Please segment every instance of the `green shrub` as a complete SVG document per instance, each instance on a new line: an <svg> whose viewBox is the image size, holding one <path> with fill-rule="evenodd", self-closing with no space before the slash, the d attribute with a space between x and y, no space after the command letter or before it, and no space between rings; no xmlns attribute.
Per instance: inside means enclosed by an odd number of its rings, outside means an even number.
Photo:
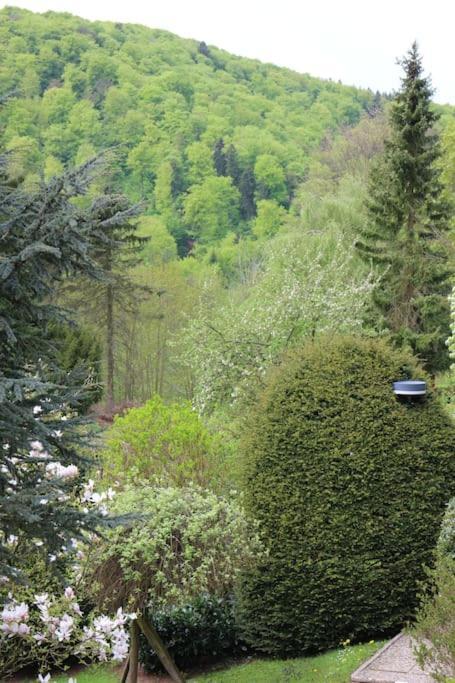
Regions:
<svg viewBox="0 0 455 683"><path fill-rule="evenodd" d="M98 606L116 609L121 606L129 609L142 610L152 603L155 609L184 605L204 593L221 597L233 591L235 581L242 569L253 564L254 558L261 548L254 525L248 524L240 499L223 497L195 486L175 487L130 486L115 498L111 508L113 513L130 513L130 524L126 527L118 526L110 532L104 543L94 545L86 573L86 583L88 594L93 596Z"/></svg>
<svg viewBox="0 0 455 683"><path fill-rule="evenodd" d="M189 403L181 403L165 404L159 396L155 396L142 406L130 409L125 415L116 417L112 426L106 432L104 449L102 455L105 476L110 479L137 481L138 479L159 481L169 485L184 485L192 481L203 486L220 481L223 464L223 452L221 446L215 437L211 435Z"/></svg>
<svg viewBox="0 0 455 683"><path fill-rule="evenodd" d="M165 609L150 613L149 617L165 643L179 668L183 670L187 670L200 664L234 655L240 652L244 653L244 646L240 640L234 616L234 608L232 598L219 598L208 595L203 595L188 604L181 607ZM143 637L141 641L140 660L146 672L162 671L162 666L158 658Z"/></svg>
<svg viewBox="0 0 455 683"><path fill-rule="evenodd" d="M257 519L269 556L244 576L240 597L243 628L248 641L261 651L286 655L330 647L347 638L360 639L395 630L412 616L417 605L416 589L423 576L423 565L430 562L443 512L455 484L455 429L430 389L423 402L399 402L392 392L393 380L424 377L422 369L407 352L390 348L383 340L349 338L320 338L287 357L271 376L246 427L241 447L245 460L245 500L248 513Z"/></svg>
<svg viewBox="0 0 455 683"><path fill-rule="evenodd" d="M449 558L455 560L455 496L448 503L442 523L440 535L438 540L437 551L439 555L448 557Z"/></svg>
<svg viewBox="0 0 455 683"><path fill-rule="evenodd" d="M421 665L432 668L436 675L436 680L445 681L448 673L455 677L455 498L452 498L446 510L436 551L437 558L435 569L429 572L430 584L422 596L422 603L418 613L415 626L412 633L417 642L416 654Z"/></svg>

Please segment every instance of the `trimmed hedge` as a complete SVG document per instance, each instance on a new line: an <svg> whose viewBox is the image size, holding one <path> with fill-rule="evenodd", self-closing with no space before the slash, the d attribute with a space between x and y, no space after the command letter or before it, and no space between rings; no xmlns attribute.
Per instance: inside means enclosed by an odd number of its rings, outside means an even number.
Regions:
<svg viewBox="0 0 455 683"><path fill-rule="evenodd" d="M249 514L256 518L270 555L243 578L240 592L242 625L247 640L258 650L273 654L289 655L336 646L345 638L362 639L396 630L413 615L417 604L417 583L424 578L423 565L430 563L446 503L455 490L455 429L430 389L424 402L399 402L392 392L393 380L426 377L421 368L407 352L390 348L383 340L351 338L320 338L287 357L268 379L267 385L248 421L242 443L246 474L246 504Z"/></svg>

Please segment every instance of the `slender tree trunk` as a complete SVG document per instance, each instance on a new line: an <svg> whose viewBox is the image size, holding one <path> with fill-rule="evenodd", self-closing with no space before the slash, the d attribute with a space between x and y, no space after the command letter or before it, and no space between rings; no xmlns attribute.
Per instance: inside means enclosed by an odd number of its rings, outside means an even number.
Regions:
<svg viewBox="0 0 455 683"><path fill-rule="evenodd" d="M146 617L140 615L137 619L138 626L139 626L150 645L153 649L171 678L176 683L185 683L185 679L179 671L166 647L155 629Z"/></svg>
<svg viewBox="0 0 455 683"><path fill-rule="evenodd" d="M107 359L106 404L109 410L111 410L114 404L114 309L114 299L113 286L108 283L106 293L106 337Z"/></svg>
<svg viewBox="0 0 455 683"><path fill-rule="evenodd" d="M127 659L128 660L126 660L122 674L121 681L121 683L126 683L129 671L130 662L129 655Z"/></svg>
<svg viewBox="0 0 455 683"><path fill-rule="evenodd" d="M130 632L130 641L129 664L129 671L127 681L129 683L137 683L138 677L139 646L139 627L137 621L134 619L131 623Z"/></svg>

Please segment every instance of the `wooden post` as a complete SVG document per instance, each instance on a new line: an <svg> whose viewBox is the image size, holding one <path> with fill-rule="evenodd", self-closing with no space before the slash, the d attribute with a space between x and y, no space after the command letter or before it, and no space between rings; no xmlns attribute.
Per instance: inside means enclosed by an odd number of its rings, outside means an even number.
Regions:
<svg viewBox="0 0 455 683"><path fill-rule="evenodd" d="M146 617L143 614L137 617L137 623L150 645L153 649L171 678L176 683L185 683L185 679L178 669L170 654L156 630Z"/></svg>
<svg viewBox="0 0 455 683"><path fill-rule="evenodd" d="M127 679L128 683L137 683L138 677L139 646L139 627L136 620L132 620L130 628L130 641L129 664L129 671Z"/></svg>
<svg viewBox="0 0 455 683"><path fill-rule="evenodd" d="M122 673L121 682L122 683L126 683L129 670L129 655L125 662L124 668Z"/></svg>

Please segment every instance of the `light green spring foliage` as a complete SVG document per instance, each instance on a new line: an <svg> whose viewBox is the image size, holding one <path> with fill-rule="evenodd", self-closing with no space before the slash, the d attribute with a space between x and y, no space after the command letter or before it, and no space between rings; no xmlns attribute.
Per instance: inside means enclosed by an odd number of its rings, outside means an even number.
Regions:
<svg viewBox="0 0 455 683"><path fill-rule="evenodd" d="M167 400L191 400L194 380L191 368L182 362L180 347L180 331L192 316L203 292L210 292L209 298L215 308L223 292L222 283L216 266L205 263L195 258L178 259L155 263L154 257L145 246L145 256L152 262L138 265L134 270L133 276L136 283L149 288L151 294L144 297L133 311L117 308L117 315L122 331L116 351L117 385L117 397L119 401L142 403L148 400L151 395L158 394ZM153 235L150 243L158 245ZM161 219L153 216L152 221Z"/></svg>
<svg viewBox="0 0 455 683"><path fill-rule="evenodd" d="M149 265L154 265L166 263L177 259L177 248L175 240L166 228L165 221L159 216L141 216L137 222L137 234L142 237L147 237L148 239L142 250L142 257L144 262Z"/></svg>
<svg viewBox="0 0 455 683"><path fill-rule="evenodd" d="M440 555L452 558L455 562L455 497L449 501L441 528L441 532L438 541L437 550Z"/></svg>
<svg viewBox="0 0 455 683"><path fill-rule="evenodd" d="M355 124L374 99L370 92L315 78L248 59L236 57L214 47L141 26L106 22L89 22L69 14L47 13L40 15L9 6L0 12L0 92L13 94L0 113L0 128L7 144L21 137L34 143L33 155L11 170L11 174L34 175L36 165L52 175L59 163L70 165L92 153L115 146L119 149L119 161L110 179L111 185L135 200L145 196L149 202L147 211L161 215L174 236L185 235L178 248L185 253L185 240L194 233L203 241L218 239L231 230L237 231L240 176L247 169L256 175L256 200L271 199L287 206L296 185L303 180L310 154L330 132L344 125ZM213 165L213 147L222 138L225 150L234 144L239 164L233 188L223 187ZM210 226L211 209L204 210L204 199L214 187L216 221Z"/></svg>
<svg viewBox="0 0 455 683"><path fill-rule="evenodd" d="M239 208L240 196L238 190L234 187L230 178L213 176L207 178L199 185L192 187L184 201L184 209L185 221L191 234L200 238L204 242L214 242L225 236L228 231L236 226L239 220Z"/></svg>
<svg viewBox="0 0 455 683"><path fill-rule="evenodd" d="M448 673L455 677L455 498L451 498L448 504L441 528L441 532L436 549L436 564L434 569L429 572L430 585L423 597L422 605L418 614L416 624L412 634L417 642L417 655L421 664L435 671L435 679L442 683L446 682ZM430 641L433 647L427 646Z"/></svg>
<svg viewBox="0 0 455 683"><path fill-rule="evenodd" d="M193 486L183 488L142 486L129 487L115 499L113 513L138 513L141 517L128 528L118 528L111 532L108 539L94 549L88 572L88 588L96 585L95 591L98 603L115 608L121 605L141 609L148 605L155 607L184 604L200 594L223 595L232 592L236 578L240 570L251 565L261 548L255 529L246 521L240 500L233 491L228 498L218 496L212 492Z"/></svg>
<svg viewBox="0 0 455 683"><path fill-rule="evenodd" d="M195 402L200 411L209 413L221 405L236 406L252 396L268 367L277 361L284 350L305 338L325 331L342 332L361 328L366 303L373 285L373 277L361 268L352 253L352 249L336 230L317 233L305 232L305 238L297 231L277 237L268 245L260 271L245 285L230 291L224 304L215 309L202 299L199 308L183 333L186 343L183 352L195 375Z"/></svg>
<svg viewBox="0 0 455 683"><path fill-rule="evenodd" d="M451 316L451 320L450 324L451 334L446 342L448 347L449 351L450 358L452 362L451 367L451 372L454 373L455 371L455 287L453 287L449 299Z"/></svg>
<svg viewBox="0 0 455 683"><path fill-rule="evenodd" d="M182 486L191 482L216 487L220 485L220 476L224 468L223 448L217 437L210 434L189 403L179 403L165 404L159 396L155 396L142 406L130 409L125 415L116 417L113 424L106 432L102 457L104 476L110 481L118 480L122 483L137 481L159 482L166 485Z"/></svg>
<svg viewBox="0 0 455 683"><path fill-rule="evenodd" d="M259 239L262 238L269 238L276 234L285 221L286 211L273 200L267 199L262 199L257 202L257 216L254 222L252 230L254 235Z"/></svg>

